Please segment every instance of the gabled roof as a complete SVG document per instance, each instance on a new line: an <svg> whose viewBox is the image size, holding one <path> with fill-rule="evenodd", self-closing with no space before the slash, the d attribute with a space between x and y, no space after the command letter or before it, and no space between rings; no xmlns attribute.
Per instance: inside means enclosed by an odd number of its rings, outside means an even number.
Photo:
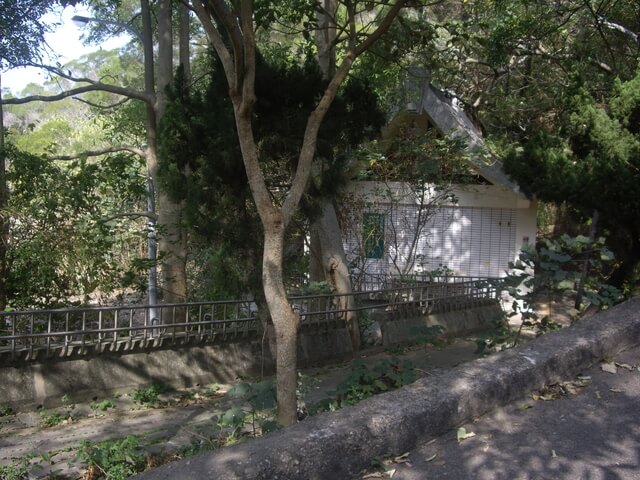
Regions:
<svg viewBox="0 0 640 480"><path fill-rule="evenodd" d="M480 131L472 122L460 106L438 89L426 81L422 95L422 105L418 112L426 114L433 125L443 134L463 138L467 144L468 151L473 154L470 158L470 162L479 174L494 185L501 185L526 199L518 185L509 178L503 170L501 160L486 148Z"/></svg>

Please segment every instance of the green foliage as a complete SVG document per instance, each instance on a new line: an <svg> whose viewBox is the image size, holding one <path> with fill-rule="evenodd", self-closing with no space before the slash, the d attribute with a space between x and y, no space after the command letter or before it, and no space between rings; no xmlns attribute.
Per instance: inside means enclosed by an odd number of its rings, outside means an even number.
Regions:
<svg viewBox="0 0 640 480"><path fill-rule="evenodd" d="M616 77L627 80L633 77L638 63L637 41L631 36L623 34L611 25L622 25L637 32L637 9L629 2L606 2L595 6L587 2L524 2L513 0L470 0L456 3L446 2L431 8L424 28L416 18L410 31L415 38L426 30L433 31L428 47L411 57L412 61L430 66L435 83L453 89L466 108L488 133L510 142L525 139L538 130L557 131L573 76L577 72L584 78L592 92L602 93L610 87ZM602 22L604 18L612 24L606 28Z"/></svg>
<svg viewBox="0 0 640 480"><path fill-rule="evenodd" d="M53 427L58 425L66 421L73 420L72 409L69 408L64 411L59 411L55 412L47 413L43 407L38 408L38 415L40 416L42 425L45 427Z"/></svg>
<svg viewBox="0 0 640 480"><path fill-rule="evenodd" d="M132 397L135 402L149 408L154 407L158 405L158 398L160 394L165 393L171 390L169 386L162 384L154 384L147 387L141 387L137 389L132 393Z"/></svg>
<svg viewBox="0 0 640 480"><path fill-rule="evenodd" d="M27 480L29 477L29 461L23 458L6 465L0 465L0 479L7 480Z"/></svg>
<svg viewBox="0 0 640 480"><path fill-rule="evenodd" d="M476 349L474 353L478 355L486 355L515 345L514 342L514 333L510 327L508 319L505 315L501 315L492 320L492 326L490 332L487 333L478 337L476 341Z"/></svg>
<svg viewBox="0 0 640 480"><path fill-rule="evenodd" d="M465 151L466 145L461 138L445 136L433 128L412 125L411 113L400 113L389 128L398 131L390 134L391 138L381 141L374 141L364 145L354 154L360 165L359 178L386 181L405 181L419 184L430 183L441 185L453 183L474 183L474 176L469 167Z"/></svg>
<svg viewBox="0 0 640 480"><path fill-rule="evenodd" d="M218 395L219 389L220 391L220 386L215 384L210 384L205 391L201 393L202 396L207 397L212 397Z"/></svg>
<svg viewBox="0 0 640 480"><path fill-rule="evenodd" d="M64 4L68 2L29 0L8 0L3 2L2 16L0 16L0 30L2 34L0 38L0 69L7 65L18 66L39 59L42 53L41 46L45 43L44 35L49 29L47 25L41 22L41 17L59 3Z"/></svg>
<svg viewBox="0 0 640 480"><path fill-rule="evenodd" d="M106 400L99 401L95 400L91 402L90 403L90 408L95 411L100 411L104 412L111 408L116 408L116 405L112 400L108 399L104 399Z"/></svg>
<svg viewBox="0 0 640 480"><path fill-rule="evenodd" d="M136 436L130 435L123 439L109 440L97 443L93 443L86 440L81 441L76 457L80 461L87 464L94 474L91 478L104 478L108 480L123 480L145 470L145 459L142 453L142 446Z"/></svg>
<svg viewBox="0 0 640 480"><path fill-rule="evenodd" d="M333 410L347 406L353 405L373 395L395 389L414 382L418 377L411 362L407 360L402 361L397 358L381 360L369 368L363 360L359 359L354 360L351 365L351 370L347 377L338 384L335 391L331 392L332 398L311 407L310 412L315 413L325 410Z"/></svg>
<svg viewBox="0 0 640 480"><path fill-rule="evenodd" d="M516 282L525 278L523 285L531 289L535 292L545 291L564 292L571 292L575 291L582 275L582 267L586 259L589 266L589 275L585 278L584 287L584 296L592 305L602 308L607 308L621 300L620 291L604 282L607 271L606 266L614 261L614 254L606 247L604 238L599 238L592 242L588 238L583 236L571 237L564 235L554 240L548 239L543 241L537 249L525 249L521 254L518 260L513 266L513 280L509 276L506 283L507 291L511 294L516 292ZM535 268L535 277L527 277L527 273L531 267Z"/></svg>
<svg viewBox="0 0 640 480"><path fill-rule="evenodd" d="M252 202L239 147L231 103L228 97L228 86L218 61L213 58L209 83L203 89L187 88L180 70L169 92L169 104L161 124L160 141L161 160L160 175L165 188L178 200L185 202L185 219L198 242L204 245L201 277L207 285L204 290L216 295L234 296L260 288L262 231L255 207ZM258 61L256 76L257 100L254 111L254 131L259 144L261 162L267 183L277 202L283 186L289 183L296 164L307 120L325 86L315 61L309 58L303 62L293 62L284 55L270 55L268 64L262 57ZM348 82L338 95L321 129L317 145L318 157L322 158L322 175L311 184L304 202L306 214L314 215L316 207L314 199L321 195L331 195L344 180L345 151L379 128L383 119L376 107L376 98L369 92L366 82L353 80ZM287 260L284 265L291 267L297 264Z"/></svg>
<svg viewBox="0 0 640 480"><path fill-rule="evenodd" d="M550 293L575 293L583 276L583 268L585 260L589 263L589 271L583 282L583 294L590 304L602 309L607 308L622 300L621 291L605 283L603 279L606 275L606 265L614 260L613 254L606 246L603 237L593 241L583 236L571 237L564 235L555 240L546 239L536 248L528 247L521 252L517 261L512 264L507 276L497 282L497 286L512 299L511 310L508 316L494 320L494 327L492 333L479 338L476 353L483 354L515 346L519 343L522 327L530 328L538 335L559 329L560 325L547 316L540 318L535 310L535 304L539 296ZM521 324L519 329L512 331L509 325L508 318L520 316Z"/></svg>
<svg viewBox="0 0 640 480"><path fill-rule="evenodd" d="M300 290L300 295L306 296L307 295L314 295L331 294L333 291L333 286L326 281L311 281L306 285L302 286Z"/></svg>
<svg viewBox="0 0 640 480"><path fill-rule="evenodd" d="M121 253L125 246L133 250L141 243L144 230L139 226L112 215L129 206L137 211L136 205L145 196L144 179L139 176L140 161L128 156L115 156L101 163L91 162L85 159L71 162L56 162L22 152L10 145L6 149L10 163L7 178L12 188L8 209L13 221L10 228L11 241L7 253L9 300L13 307L48 306L59 305L73 295L88 295L98 289L109 291L121 286L131 267L133 253Z"/></svg>
<svg viewBox="0 0 640 480"><path fill-rule="evenodd" d="M0 417L2 417L12 415L14 414L14 411L12 407L8 406L0 406Z"/></svg>
<svg viewBox="0 0 640 480"><path fill-rule="evenodd" d="M218 425L222 430L227 432L226 444L237 442L246 425L251 425L251 436L256 436L274 431L277 427L274 417L274 410L276 406L276 395L275 384L271 379L253 383L244 382L236 385L228 391L228 396L242 400L246 405L232 407L222 414L218 421Z"/></svg>
<svg viewBox="0 0 640 480"><path fill-rule="evenodd" d="M552 134L537 130L520 148L512 149L506 159L505 168L527 191L546 201L567 203L582 213L585 218L591 217L593 211L599 211L601 225L608 230L607 234L611 248L616 251L620 263L612 275L611 282L620 288L625 280L634 282L633 272L640 262L640 231L638 225L640 206L640 136L636 120L640 111L640 73L626 82L617 82L605 99L598 98L590 93L582 78L574 79L573 90L564 103L566 111L559 117L560 127Z"/></svg>
<svg viewBox="0 0 640 480"><path fill-rule="evenodd" d="M445 328L441 325L435 325L431 326L419 325L411 328L411 332L414 337L414 341L418 344L431 344L435 345L439 344L438 338L442 336L445 330Z"/></svg>
<svg viewBox="0 0 640 480"><path fill-rule="evenodd" d="M73 412L76 406L70 401L69 395L65 394L61 399L64 405L62 410L47 412L43 406L39 406L37 410L40 417L42 425L45 427L52 427L64 422L70 422L74 420Z"/></svg>

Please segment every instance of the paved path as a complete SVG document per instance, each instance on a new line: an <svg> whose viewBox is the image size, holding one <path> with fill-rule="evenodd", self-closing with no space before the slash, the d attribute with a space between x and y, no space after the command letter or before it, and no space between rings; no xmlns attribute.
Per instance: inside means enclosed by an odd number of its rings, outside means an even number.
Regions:
<svg viewBox="0 0 640 480"><path fill-rule="evenodd" d="M586 380L566 385L566 389L578 391L576 395L564 395L549 401L524 398L462 427L467 431L476 435L458 442L457 431L452 431L416 449L398 463L388 463L387 468L395 470L393 480L451 479L506 480L578 479L583 480L623 480L640 479L640 347L615 356L615 362L625 365L617 368L617 373L606 373L599 365L582 374L591 378L584 388L578 386Z"/></svg>

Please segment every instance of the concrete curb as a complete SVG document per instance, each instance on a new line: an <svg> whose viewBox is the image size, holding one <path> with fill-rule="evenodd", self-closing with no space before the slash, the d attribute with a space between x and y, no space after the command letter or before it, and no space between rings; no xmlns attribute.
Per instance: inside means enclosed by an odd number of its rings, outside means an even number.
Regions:
<svg viewBox="0 0 640 480"><path fill-rule="evenodd" d="M403 453L422 443L495 408L522 397L543 385L570 378L603 358L640 343L640 296L583 321L571 328L541 337L524 346L464 365L438 377L427 377L399 390L371 398L353 407L307 419L299 424L252 441L163 466L135 477L144 480L200 478L205 479L350 479L369 466L373 457Z"/></svg>

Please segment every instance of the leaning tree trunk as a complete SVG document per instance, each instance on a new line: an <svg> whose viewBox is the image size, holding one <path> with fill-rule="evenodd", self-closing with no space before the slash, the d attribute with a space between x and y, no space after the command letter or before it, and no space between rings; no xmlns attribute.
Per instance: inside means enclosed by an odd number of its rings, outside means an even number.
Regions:
<svg viewBox="0 0 640 480"><path fill-rule="evenodd" d="M321 199L322 205L320 216L311 224L312 265L316 263L321 266L323 276L334 288L339 300L338 308L343 311L343 318L346 322L350 334L353 350L359 350L361 342L358 319L354 310L355 305L350 276L342 241L342 234L333 203L330 199Z"/></svg>
<svg viewBox="0 0 640 480"><path fill-rule="evenodd" d="M331 199L321 197L321 212L319 217L312 222L310 230L310 248L312 256L310 266L310 276L312 280L325 280L331 284L339 299L339 308L344 311L344 317L349 330L353 349L357 351L360 347L360 335L357 314L352 310L355 305L351 281L342 240L342 234L338 221L334 205ZM319 27L316 31L315 40L318 52L317 60L324 80L328 81L335 75L336 67L336 59L335 42L337 33L336 26L334 21L338 6L337 0L322 0L322 11L318 12L317 17Z"/></svg>

